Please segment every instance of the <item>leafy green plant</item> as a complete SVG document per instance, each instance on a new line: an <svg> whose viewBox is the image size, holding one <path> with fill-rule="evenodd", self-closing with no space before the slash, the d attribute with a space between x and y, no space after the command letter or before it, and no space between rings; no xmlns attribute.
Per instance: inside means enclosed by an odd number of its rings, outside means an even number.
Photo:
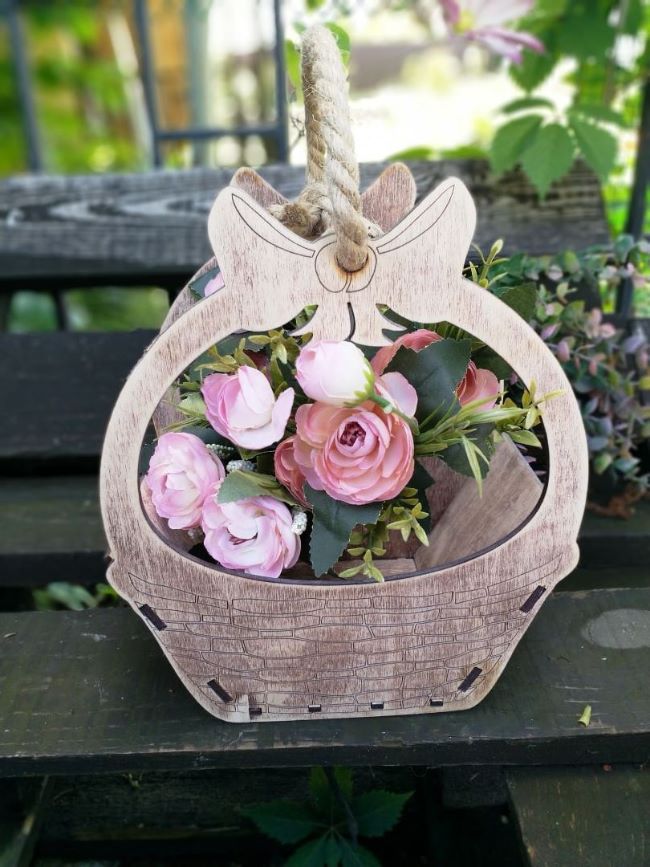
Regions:
<svg viewBox="0 0 650 867"><path fill-rule="evenodd" d="M261 832L285 845L299 845L285 863L285 867L377 867L381 864L370 850L358 842L358 838L380 838L396 825L412 793L394 793L381 789L371 790L358 795L354 794L351 770L342 768L313 768L309 782L310 797L307 804L281 800L254 805L241 810L242 814L251 820Z"/></svg>
<svg viewBox="0 0 650 867"><path fill-rule="evenodd" d="M66 582L51 582L44 588L40 588L33 591L34 606L38 610L49 610L61 608L78 611L114 602L117 598L115 591L106 583L97 583L93 592L82 586Z"/></svg>
<svg viewBox="0 0 650 867"><path fill-rule="evenodd" d="M510 76L523 91L523 95L502 107L503 123L495 134L490 151L491 166L499 174L519 164L543 197L553 181L565 175L578 155L582 157L605 183L616 163L619 137L617 128L634 125L639 118L639 85L648 78L650 67L650 6L640 0L538 0L531 13L519 22L521 28L534 34L545 46L544 54L524 52L521 64L509 66ZM555 71L564 71L564 79L573 86L571 104L565 109L537 91ZM631 49L623 60L621 45L626 38Z"/></svg>
<svg viewBox="0 0 650 867"><path fill-rule="evenodd" d="M488 269L490 289L498 293L513 291L516 287L534 285L538 294L530 322L555 354L571 382L581 406L588 443L593 476L607 476L613 483L630 483L642 491L650 489L650 475L642 463L639 449L650 437L650 407L643 395L650 390L649 346L647 337L638 326L630 333L605 320L598 298L611 306L613 296L623 280L633 280L638 292L647 294L649 286L648 273L650 246L645 241L636 242L628 236L621 236L611 248L595 247L578 254L569 251L557 256L536 258L520 255L495 261ZM584 297L585 293L593 300L589 304Z"/></svg>

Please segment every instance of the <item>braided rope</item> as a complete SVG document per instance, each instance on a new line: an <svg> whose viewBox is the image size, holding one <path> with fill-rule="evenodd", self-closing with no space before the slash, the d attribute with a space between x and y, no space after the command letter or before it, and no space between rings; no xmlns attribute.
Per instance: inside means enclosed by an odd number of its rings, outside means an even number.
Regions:
<svg viewBox="0 0 650 867"><path fill-rule="evenodd" d="M326 27L314 26L305 32L302 45L302 78L305 107L307 154L306 186L295 202L272 206L270 211L288 227L304 237L317 237L331 226L336 234L336 258L341 267L350 272L359 270L367 262L367 236L376 236L381 231L363 218L359 182L359 170L355 155L345 73L335 38Z"/></svg>

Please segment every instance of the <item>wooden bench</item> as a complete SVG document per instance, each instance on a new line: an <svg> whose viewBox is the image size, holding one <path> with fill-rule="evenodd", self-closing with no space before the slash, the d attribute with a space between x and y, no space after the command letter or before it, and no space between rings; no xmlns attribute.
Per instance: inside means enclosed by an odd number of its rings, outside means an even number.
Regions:
<svg viewBox="0 0 650 867"><path fill-rule="evenodd" d="M641 508L631 523L588 517L582 529L582 565L546 604L491 696L473 711L434 717L230 726L212 720L186 694L144 627L124 608L71 612L11 612L28 604L29 589L58 580L91 585L104 579L104 543L97 503L96 476L105 422L123 380L152 337L152 332L79 333L61 330L48 333L0 334L0 362L6 406L0 436L0 775L13 779L6 810L32 818L12 824L6 849L27 863L39 829L43 851L133 851L135 837L147 853L176 836L181 851L191 826L208 848L231 827L240 848L242 821L225 795L213 795L224 810L219 829L201 800L206 791L234 792L242 802L303 790L304 775L286 770L330 763L380 767L384 778L419 786L423 768L438 768L448 804L473 802L458 780L469 779L475 803L509 798L532 864L546 864L529 854L544 827L530 823L527 807L542 785L522 783L532 766L584 766L587 775L602 764L623 763L631 780L648 754L650 703L647 681L650 603L646 572L650 545L650 510ZM215 194L231 177L228 171L197 170L120 176L14 178L0 183L0 312L14 292L28 289L54 294L65 326L65 290L92 286L162 286L172 296L209 254L204 220ZM496 188L484 162L468 161L413 165L420 196L449 174L460 174L476 196L479 213L478 244L485 248L502 235L509 250L546 253L608 240L598 182L580 165L540 206L527 183L515 172ZM300 170L270 167L262 173L287 196L300 190ZM638 612L624 631L639 646L604 648L609 633L623 628L617 610ZM492 797L471 782L487 771L498 784ZM586 729L577 720L586 703L593 707L592 723ZM381 165L363 166L363 185L378 175Z"/></svg>

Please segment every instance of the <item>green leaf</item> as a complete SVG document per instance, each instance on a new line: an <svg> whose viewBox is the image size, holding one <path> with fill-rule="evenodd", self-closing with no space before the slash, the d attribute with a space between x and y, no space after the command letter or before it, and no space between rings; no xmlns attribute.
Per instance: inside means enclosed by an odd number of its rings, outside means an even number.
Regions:
<svg viewBox="0 0 650 867"><path fill-rule="evenodd" d="M554 104L549 99L535 96L527 96L513 100L500 108L501 111L506 114L513 114L525 110L533 108L554 108Z"/></svg>
<svg viewBox="0 0 650 867"><path fill-rule="evenodd" d="M352 811L357 821L359 834L365 837L380 837L395 826L399 819L405 804L412 796L413 792L397 793L379 789L370 791L362 794L353 799L351 806Z"/></svg>
<svg viewBox="0 0 650 867"><path fill-rule="evenodd" d="M322 825L312 813L309 808L301 804L287 801L272 801L241 808L240 812L252 821L262 832L283 844L297 843L316 831L322 829Z"/></svg>
<svg viewBox="0 0 650 867"><path fill-rule="evenodd" d="M603 181L607 179L615 163L618 149L616 139L607 131L602 128L575 115L569 116L569 122L579 148L586 161Z"/></svg>
<svg viewBox="0 0 650 867"><path fill-rule="evenodd" d="M407 486L416 489L418 498L424 510L428 512L428 505L426 495L426 490L434 484L434 480L420 460L416 460L414 472ZM429 515L419 521L427 534L431 531L431 516Z"/></svg>
<svg viewBox="0 0 650 867"><path fill-rule="evenodd" d="M256 496L270 496L291 505L297 505L295 499L278 482L274 476L245 470L236 470L229 473L220 485L218 496L218 503L228 503Z"/></svg>
<svg viewBox="0 0 650 867"><path fill-rule="evenodd" d="M429 146L425 145L415 146L397 152L392 154L386 158L389 162L398 161L432 160L435 156L435 150Z"/></svg>
<svg viewBox="0 0 650 867"><path fill-rule="evenodd" d="M530 322L534 314L538 295L537 285L533 283L527 283L495 290L495 293L500 300L520 315L526 322Z"/></svg>
<svg viewBox="0 0 650 867"><path fill-rule="evenodd" d="M330 834L326 834L316 839L312 840L298 848L293 854L285 863L284 867L327 867L338 862L332 862L331 841Z"/></svg>
<svg viewBox="0 0 650 867"><path fill-rule="evenodd" d="M330 785L326 775L322 767L315 767L311 770L309 782L309 790L317 812L330 822L333 813L338 815L342 812L340 805ZM334 772L335 778L344 797L349 800L352 795L353 786L352 773L349 768L335 767Z"/></svg>
<svg viewBox="0 0 650 867"><path fill-rule="evenodd" d="M571 107L569 111L569 116L574 114L581 115L596 120L624 127L627 125L623 116L609 106L597 103L589 104L577 104Z"/></svg>
<svg viewBox="0 0 650 867"><path fill-rule="evenodd" d="M543 127L537 134L522 156L522 167L542 197L545 196L552 182L566 174L573 162L574 154L574 143L566 129L558 123L552 123Z"/></svg>
<svg viewBox="0 0 650 867"><path fill-rule="evenodd" d="M305 494L313 509L313 523L311 535L310 552L311 564L316 576L320 576L336 563L347 544L352 530L358 525L376 523L382 503L373 503L357 506L348 504L334 499L324 492L315 490L306 484Z"/></svg>
<svg viewBox="0 0 650 867"><path fill-rule="evenodd" d="M361 845L354 846L350 841L345 838L339 838L339 846L342 859L341 863L343 867L381 867L381 864L372 852Z"/></svg>
<svg viewBox="0 0 650 867"><path fill-rule="evenodd" d="M590 58L602 63L607 52L613 45L617 30L609 23L609 4L598 3L593 0L574 0L568 5L563 24L557 31L557 47L560 52L584 61Z"/></svg>
<svg viewBox="0 0 650 867"><path fill-rule="evenodd" d="M421 419L438 412L443 413L451 406L456 406L455 389L466 372L470 357L471 341L467 339L458 341L450 339L442 339L417 352L405 347L400 348L387 368L388 371L396 371L402 373L416 390L418 395L418 403L417 418Z"/></svg>
<svg viewBox="0 0 650 867"><path fill-rule="evenodd" d="M301 58L300 51L296 45L292 40L286 39L284 45L285 63L288 79L299 97L302 93L301 74Z"/></svg>
<svg viewBox="0 0 650 867"><path fill-rule="evenodd" d="M474 470L468 459L466 451L462 443L457 443L440 452L437 456L447 464L453 470L467 476L474 477ZM494 445L491 435L494 428L492 424L477 425L475 431L471 436L472 441L489 460L494 451ZM485 478L489 469L483 460L478 460L481 478Z"/></svg>
<svg viewBox="0 0 650 867"><path fill-rule="evenodd" d="M554 35L553 30L538 30L534 34L544 44L546 51L540 54L532 51L523 52L521 64L510 64L509 69L510 76L523 90L530 92L539 86L550 74L559 59L553 49Z"/></svg>
<svg viewBox="0 0 650 867"><path fill-rule="evenodd" d="M534 139L537 132L542 122L542 117L537 114L528 114L510 121L498 129L491 144L490 153L491 166L495 173L500 174L515 166L523 153Z"/></svg>
<svg viewBox="0 0 650 867"><path fill-rule="evenodd" d="M336 23L328 22L324 25L331 31L335 38L337 43L343 64L347 67L350 57L350 37L346 30Z"/></svg>

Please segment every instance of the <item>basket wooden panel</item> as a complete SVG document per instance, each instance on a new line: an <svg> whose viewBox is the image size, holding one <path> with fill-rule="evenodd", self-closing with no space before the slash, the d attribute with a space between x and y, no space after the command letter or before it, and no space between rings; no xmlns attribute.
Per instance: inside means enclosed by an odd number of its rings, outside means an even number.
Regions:
<svg viewBox="0 0 650 867"><path fill-rule="evenodd" d="M125 385L108 427L101 472L102 511L113 560L108 579L146 622L191 694L216 717L236 721L436 712L471 707L489 692L544 598L577 561L576 539L586 495L587 453L580 414L569 383L549 350L520 317L488 292L462 278L461 269L474 226L474 205L462 182L452 179L435 190L402 222L370 246L369 266L353 275L341 272L332 256L331 237L312 242L296 238L242 191L230 188L220 193L210 218L210 234L226 287L188 310L156 339ZM354 339L373 346L385 343L380 303L415 321L449 321L485 341L541 393L560 390L564 393L547 405L544 417L550 468L544 495L532 516L526 495L509 515L510 497L497 506L510 526L490 518L485 504L472 515L462 486L439 521L438 549L420 555L419 573L377 584L265 580L229 573L191 557L162 538L145 514L139 497L137 472L140 444L162 395L193 359L219 340L236 330L266 330L291 319L310 303L319 307L308 328L316 337L347 338L350 330L349 304L354 312ZM464 551L462 539L473 534L472 549ZM514 482L509 492L529 489Z"/></svg>

